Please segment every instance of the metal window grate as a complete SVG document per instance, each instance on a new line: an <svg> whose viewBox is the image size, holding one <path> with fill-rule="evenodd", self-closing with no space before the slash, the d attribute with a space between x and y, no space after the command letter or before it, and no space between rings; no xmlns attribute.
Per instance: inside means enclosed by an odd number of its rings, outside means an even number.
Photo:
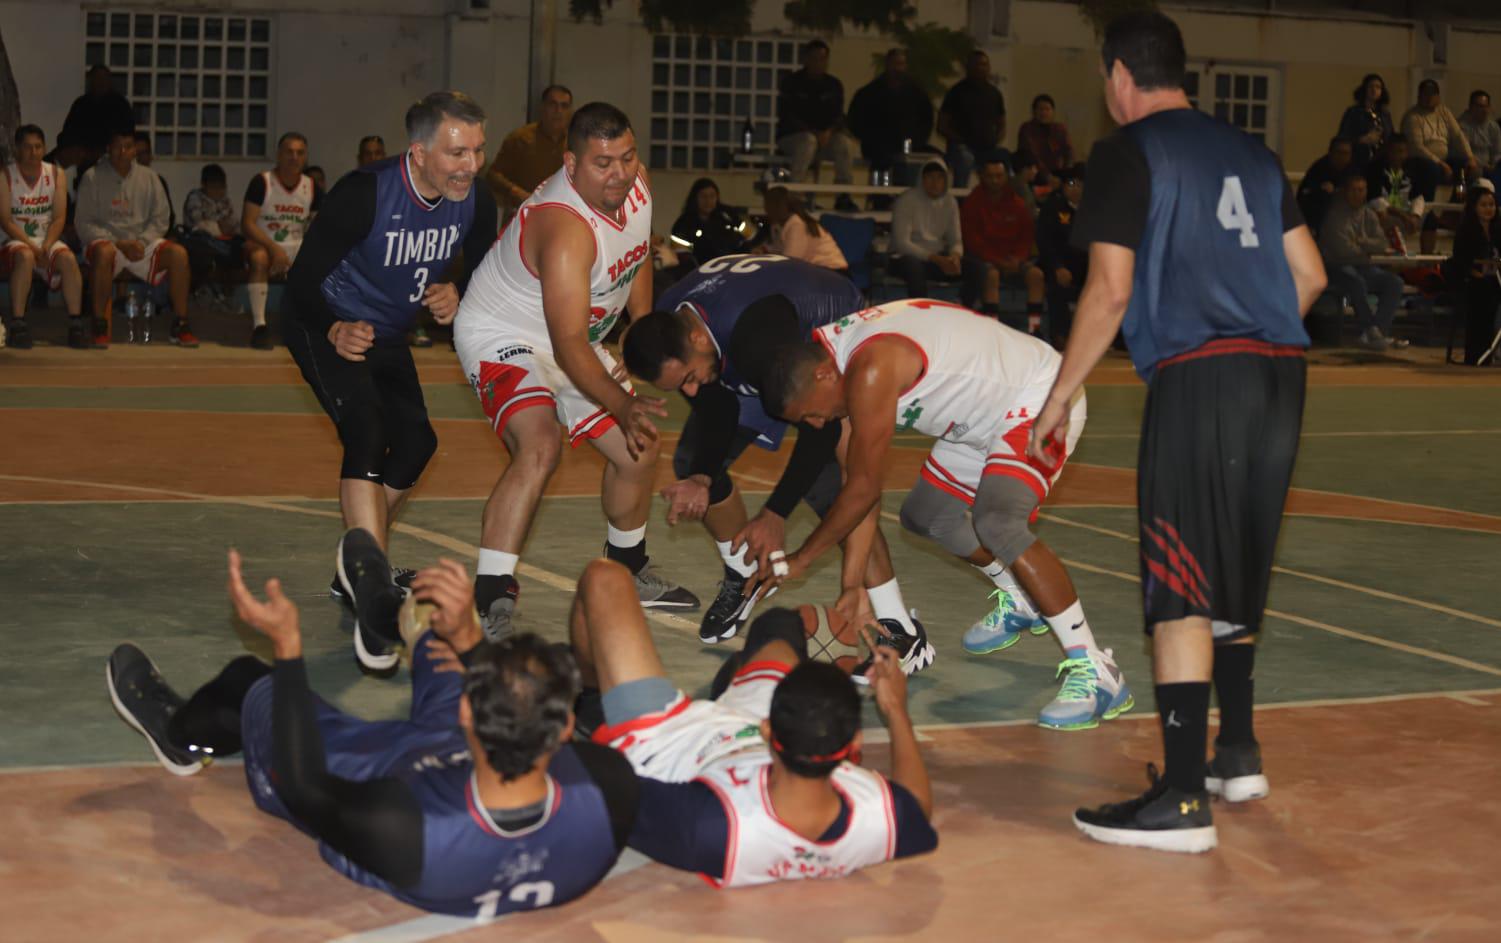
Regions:
<svg viewBox="0 0 1501 943"><path fill-rule="evenodd" d="M86 64L106 64L114 75L117 89L133 104L137 128L151 133L154 153L172 158L265 158L271 146L270 68L274 33L270 17L147 11L87 10L85 27Z"/></svg>

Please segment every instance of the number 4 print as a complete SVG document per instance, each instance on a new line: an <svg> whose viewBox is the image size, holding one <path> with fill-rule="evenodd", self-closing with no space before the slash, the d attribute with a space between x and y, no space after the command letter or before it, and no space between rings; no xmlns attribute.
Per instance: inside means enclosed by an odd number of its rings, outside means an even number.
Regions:
<svg viewBox="0 0 1501 943"><path fill-rule="evenodd" d="M1217 219L1225 230L1239 230L1240 247L1245 248L1255 248L1259 246L1259 239L1255 231L1254 219L1247 206L1240 178L1232 175L1224 178L1217 209Z"/></svg>

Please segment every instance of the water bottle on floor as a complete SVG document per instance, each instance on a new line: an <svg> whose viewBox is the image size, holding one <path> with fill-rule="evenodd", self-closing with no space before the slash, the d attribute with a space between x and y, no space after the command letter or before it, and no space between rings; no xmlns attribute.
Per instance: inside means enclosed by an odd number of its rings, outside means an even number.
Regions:
<svg viewBox="0 0 1501 943"><path fill-rule="evenodd" d="M154 303L148 291L143 298L141 308L141 343L151 343L151 329L152 319L155 312Z"/></svg>
<svg viewBox="0 0 1501 943"><path fill-rule="evenodd" d="M125 301L125 313L127 321L127 340L132 343L137 342L141 310L140 297L132 290L127 287Z"/></svg>

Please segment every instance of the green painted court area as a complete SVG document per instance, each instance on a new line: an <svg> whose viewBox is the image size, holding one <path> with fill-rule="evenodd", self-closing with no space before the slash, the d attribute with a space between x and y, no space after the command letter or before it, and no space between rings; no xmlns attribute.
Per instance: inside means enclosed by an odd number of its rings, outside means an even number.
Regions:
<svg viewBox="0 0 1501 943"><path fill-rule="evenodd" d="M1446 385L1440 373L1434 385L1312 385L1295 487L1313 492L1284 526L1257 677L1260 702L1292 702L1501 688L1501 385ZM231 620L223 589L225 547L241 548L253 579L280 576L302 607L308 657L316 690L345 708L370 717L395 716L406 708L406 684L362 678L355 666L340 606L326 596L339 529L331 479L321 497L194 500L124 500L119 492L32 501L13 485L29 476L26 443L4 433L7 457L0 464L9 493L0 505L0 582L6 594L0 625L8 645L0 667L0 765L22 767L146 762L150 755L110 709L103 684L105 656L122 639L140 643L181 691L191 690L237 653L264 650ZM895 520L906 482L889 481L884 526L904 589L939 649L938 661L911 684L917 724L1027 723L1053 695L1059 651L1051 636L1029 637L1008 651L979 658L962 653L958 636L989 608L987 583L967 567L902 532ZM1114 499L1046 507L1037 531L1069 565L1097 638L1114 651L1137 695L1136 713L1151 712L1151 684L1139 613L1134 509L1129 486ZM317 408L299 384L104 387L81 376L79 386L0 385L0 430L39 410L61 427L88 411L140 416L170 431L187 413L312 414ZM604 541L597 495L548 497L523 558L520 625L553 638L564 638L569 584ZM458 497L415 497L392 544L395 563L418 567L445 553L472 565L484 493ZM1143 389L1135 384L1090 388L1090 420L1072 465L1132 469ZM712 546L698 525L665 526L658 510L651 521L650 550L657 566L709 600L720 572ZM651 623L670 673L689 691L705 687L725 651L698 643L694 613ZM434 418L475 420L440 430L468 461L498 463L500 454L468 390L456 382L426 387ZM805 584L784 590L785 602L830 602L836 597L837 557L828 557ZM71 478L107 484L87 443L79 442ZM162 488L198 493L191 458ZM279 458L262 469L267 494L298 494L275 485L288 466ZM788 529L794 542L811 528L813 516L801 508ZM765 486L743 481L754 509ZM901 436L899 447L925 450L920 438ZM1057 737L1109 737L1106 731L1057 733ZM1432 522L1395 522L1382 509ZM266 436L275 435L277 416L266 417ZM257 462L254 442L238 461Z"/></svg>

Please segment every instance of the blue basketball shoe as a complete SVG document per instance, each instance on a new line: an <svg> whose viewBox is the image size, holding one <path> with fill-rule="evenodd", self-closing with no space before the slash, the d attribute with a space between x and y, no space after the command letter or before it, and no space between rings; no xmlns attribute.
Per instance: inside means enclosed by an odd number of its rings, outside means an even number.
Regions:
<svg viewBox="0 0 1501 943"><path fill-rule="evenodd" d="M986 654L1006 649L1018 641L1022 632L1029 631L1035 635L1043 635L1049 630L1046 622L1039 613L1024 604L1019 605L1019 600L1006 590L996 589L989 596L997 602L992 611L966 631L962 640L963 649L970 654Z"/></svg>
<svg viewBox="0 0 1501 943"><path fill-rule="evenodd" d="M1110 650L1095 649L1078 658L1067 658L1058 666L1058 675L1064 676L1064 681L1056 698L1043 708L1038 717L1039 726L1062 730L1077 730L1097 727L1100 721L1113 719L1134 707L1134 698Z"/></svg>

